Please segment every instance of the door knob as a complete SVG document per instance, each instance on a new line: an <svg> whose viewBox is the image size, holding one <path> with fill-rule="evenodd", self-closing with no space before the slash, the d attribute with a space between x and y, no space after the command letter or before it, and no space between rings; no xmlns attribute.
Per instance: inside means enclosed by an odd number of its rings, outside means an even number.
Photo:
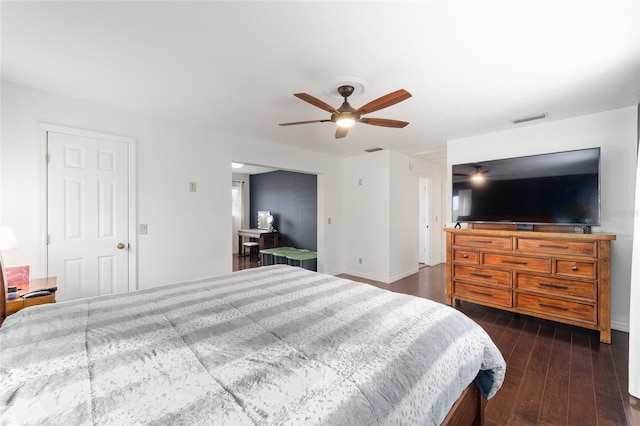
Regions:
<svg viewBox="0 0 640 426"><path fill-rule="evenodd" d="M125 248L125 244L123 243L119 243L117 246L118 249L123 249Z"/></svg>

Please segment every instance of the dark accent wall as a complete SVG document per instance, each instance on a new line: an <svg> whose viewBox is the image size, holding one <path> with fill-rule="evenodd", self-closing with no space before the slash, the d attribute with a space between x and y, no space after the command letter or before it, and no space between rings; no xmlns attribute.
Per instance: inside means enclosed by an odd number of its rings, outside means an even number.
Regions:
<svg viewBox="0 0 640 426"><path fill-rule="evenodd" d="M276 171L250 176L250 228L257 228L257 211L268 210L274 217L274 227L279 233L279 245L317 251L317 176L315 175L284 171Z"/></svg>

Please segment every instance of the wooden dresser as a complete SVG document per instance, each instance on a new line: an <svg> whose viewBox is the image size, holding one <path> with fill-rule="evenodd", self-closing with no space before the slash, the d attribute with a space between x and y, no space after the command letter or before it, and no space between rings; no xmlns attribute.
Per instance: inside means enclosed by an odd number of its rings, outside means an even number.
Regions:
<svg viewBox="0 0 640 426"><path fill-rule="evenodd" d="M446 274L446 302L451 305L458 299L500 309L583 327L599 331L601 342L611 343L610 257L611 241L616 239L616 235L602 234L584 234L503 230L463 229L445 228L447 257Z"/></svg>

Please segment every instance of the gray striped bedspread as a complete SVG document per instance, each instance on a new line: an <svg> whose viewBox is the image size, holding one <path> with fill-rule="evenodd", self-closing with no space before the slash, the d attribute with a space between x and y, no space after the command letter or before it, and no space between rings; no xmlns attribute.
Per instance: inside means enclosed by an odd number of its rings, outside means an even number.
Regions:
<svg viewBox="0 0 640 426"><path fill-rule="evenodd" d="M453 308L421 298L391 292L359 283L282 264L246 270L223 276L132 292L27 308L7 318L0 329L0 424L46 425L309 425L440 424L464 388L475 379L485 396L491 398L502 384L506 367L502 355L481 327Z"/></svg>

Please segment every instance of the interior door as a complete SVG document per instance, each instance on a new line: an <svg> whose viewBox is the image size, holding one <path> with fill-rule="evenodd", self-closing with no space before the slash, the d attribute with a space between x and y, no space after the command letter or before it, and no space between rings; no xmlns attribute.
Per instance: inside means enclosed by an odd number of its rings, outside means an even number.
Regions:
<svg viewBox="0 0 640 426"><path fill-rule="evenodd" d="M419 181L419 235L419 263L427 265L431 265L431 225L430 221L431 215L431 180L426 178L420 178Z"/></svg>
<svg viewBox="0 0 640 426"><path fill-rule="evenodd" d="M128 145L119 141L48 131L47 136L48 165L47 170L47 222L48 244L47 249L48 275L57 277L58 292L56 298L61 301L125 291L129 289L129 207L128 203L129 171Z"/></svg>

